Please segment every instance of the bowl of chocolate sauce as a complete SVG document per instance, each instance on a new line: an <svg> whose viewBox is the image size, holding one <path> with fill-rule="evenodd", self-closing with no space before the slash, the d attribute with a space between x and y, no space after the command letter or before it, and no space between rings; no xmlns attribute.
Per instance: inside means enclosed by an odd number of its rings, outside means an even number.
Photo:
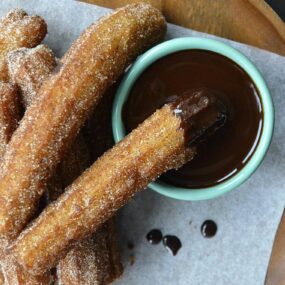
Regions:
<svg viewBox="0 0 285 285"><path fill-rule="evenodd" d="M168 197L185 200L201 200L214 198L235 189L248 179L256 170L265 156L271 141L274 124L274 110L272 100L268 89L263 77L251 61L238 51L228 45L212 39L190 37L171 40L154 47L141 56L131 67L122 81L117 91L114 102L112 122L115 141L119 141L153 113L173 98L192 91L205 89L223 102L227 111L225 125L210 136L196 145L197 153L195 158L179 169L169 171L161 176L157 181L150 184L150 188Z"/></svg>

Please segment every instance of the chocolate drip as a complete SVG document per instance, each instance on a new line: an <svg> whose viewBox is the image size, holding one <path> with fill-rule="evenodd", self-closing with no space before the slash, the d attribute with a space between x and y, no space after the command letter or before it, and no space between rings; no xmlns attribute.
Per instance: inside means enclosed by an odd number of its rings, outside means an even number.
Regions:
<svg viewBox="0 0 285 285"><path fill-rule="evenodd" d="M171 254L175 256L178 252L179 250L182 246L182 244L178 237L171 235L167 235L163 237L163 244L171 253Z"/></svg>

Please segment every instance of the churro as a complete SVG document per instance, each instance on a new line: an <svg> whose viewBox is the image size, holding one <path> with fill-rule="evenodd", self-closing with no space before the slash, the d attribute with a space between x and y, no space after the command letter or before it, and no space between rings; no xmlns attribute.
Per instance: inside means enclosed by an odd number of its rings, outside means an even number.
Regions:
<svg viewBox="0 0 285 285"><path fill-rule="evenodd" d="M116 249L113 245L116 241L109 243L109 237L113 232L112 222L107 222L110 226L105 226L92 237L77 244L59 264L57 267L57 279L59 284L102 284L105 279L110 280L114 279L120 275L122 270L120 261L115 259L118 255ZM56 60L52 51L46 45L40 45L33 49L23 48L14 51L8 54L8 59L9 75L14 84L18 86L24 104L27 108L34 100L38 100L37 95L39 89L42 84L48 77L56 65ZM57 169L55 177L48 184L46 193L48 201L55 201L67 185L73 182L91 163L90 159L89 150L82 132L80 132L76 138L67 154ZM7 284L21 284L19 280L25 275L15 264L10 263L9 270L10 280L13 275L13 282Z"/></svg>
<svg viewBox="0 0 285 285"><path fill-rule="evenodd" d="M8 81L8 73L6 61L6 57L9 52L18 48L23 47L33 47L39 44L44 38L47 32L47 26L45 22L41 17L37 16L28 16L26 12L20 9L16 9L9 12L5 17L1 19L0 24L0 40L1 44L0 51L0 80Z"/></svg>
<svg viewBox="0 0 285 285"><path fill-rule="evenodd" d="M13 133L18 126L18 122L20 118L20 106L18 98L17 89L12 84L8 83L4 83L0 81L0 158L2 159L6 149L7 145L10 140Z"/></svg>
<svg viewBox="0 0 285 285"><path fill-rule="evenodd" d="M46 270L56 264L60 257L64 256L75 241L80 240L94 231L121 207L130 200L135 193L146 187L148 183L154 180L161 174L170 169L179 167L194 157L195 149L189 147L189 143L195 142L208 130L212 132L219 128L224 119L219 102L204 90L182 96L174 102L166 105L156 112L100 158L74 182L56 202L49 206L31 226L21 234L13 247L13 251L19 263L27 270L35 274Z"/></svg>
<svg viewBox="0 0 285 285"><path fill-rule="evenodd" d="M20 48L13 51L8 54L7 58L9 74L10 79L15 85L19 87L24 106L27 107L37 98L37 93L43 83L55 68L57 63L55 57L53 53L47 46L43 45L39 45L34 48Z"/></svg>
<svg viewBox="0 0 285 285"><path fill-rule="evenodd" d="M91 25L76 43L71 52L58 72L53 75L44 83L39 92L41 99L37 101L28 108L18 128L13 135L5 154L2 165L2 172L0 176L0 199L2 203L0 210L0 238L9 242L15 238L29 221L33 215L37 202L41 196L43 187L88 116L92 110L97 104L103 95L105 90L116 80L135 57L146 48L156 43L163 38L166 28L164 19L159 11L149 5L141 4L127 6L106 17L102 18L98 23Z"/></svg>

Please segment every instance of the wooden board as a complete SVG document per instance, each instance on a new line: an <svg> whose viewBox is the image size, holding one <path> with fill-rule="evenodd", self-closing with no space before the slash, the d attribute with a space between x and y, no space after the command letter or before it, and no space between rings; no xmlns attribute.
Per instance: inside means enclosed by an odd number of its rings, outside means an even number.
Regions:
<svg viewBox="0 0 285 285"><path fill-rule="evenodd" d="M162 11L169 22L173 23L196 30L213 34L237 41L259 47L285 56L285 24L273 10L262 0L221 0L217 1L201 0L83 0L87 2L111 8L115 8L123 6L129 3L140 2L145 2L150 3L157 7Z"/></svg>

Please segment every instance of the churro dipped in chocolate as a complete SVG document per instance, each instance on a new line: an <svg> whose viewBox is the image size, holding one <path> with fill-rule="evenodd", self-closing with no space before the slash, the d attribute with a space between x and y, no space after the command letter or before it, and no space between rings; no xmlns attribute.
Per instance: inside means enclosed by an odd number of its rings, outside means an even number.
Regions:
<svg viewBox="0 0 285 285"><path fill-rule="evenodd" d="M191 147L200 138L205 136L208 131L213 132L224 123L223 109L219 101L206 90L197 90L184 95L173 102L166 105L157 111L137 128L100 158L74 182L56 202L50 205L30 227L20 235L13 247L13 251L19 263L27 270L35 274L46 270L56 264L60 257L64 256L69 248L73 245L74 241L82 239L92 233L121 207L130 200L136 192L146 187L148 183L154 180L161 174L170 169L179 167L194 157L195 149Z"/></svg>
<svg viewBox="0 0 285 285"><path fill-rule="evenodd" d="M1 44L0 49L0 80L8 81L8 73L6 61L6 57L9 52L18 48L23 47L34 47L40 43L44 38L47 32L47 26L45 22L41 17L37 16L28 16L26 12L20 9L16 9L9 12L0 22L0 40Z"/></svg>
<svg viewBox="0 0 285 285"><path fill-rule="evenodd" d="M4 83L0 81L0 159L2 159L6 149L7 145L10 140L13 133L18 126L18 122L20 118L20 107L19 100L16 87L9 83Z"/></svg>
<svg viewBox="0 0 285 285"><path fill-rule="evenodd" d="M103 226L101 230L95 233L93 237L85 240L77 244L59 264L56 271L57 275L57 280L59 284L86 284L105 284L104 279L116 279L122 272L122 268L119 258L113 267L113 260L118 257L117 249L108 242L109 235L113 233L112 227ZM8 58L9 76L21 93L24 105L28 107L34 100L38 100L37 93L41 85L48 77L56 65L56 59L52 51L46 45L40 45L32 49L22 48L9 53ZM48 201L55 201L63 191L65 187L71 183L89 166L91 161L88 147L82 132L80 132L76 138L67 154L56 170L55 178L48 183L47 194ZM8 284L22 284L19 281L24 274L16 265L11 264L10 268L7 274L13 282ZM119 267L120 271L115 269Z"/></svg>

